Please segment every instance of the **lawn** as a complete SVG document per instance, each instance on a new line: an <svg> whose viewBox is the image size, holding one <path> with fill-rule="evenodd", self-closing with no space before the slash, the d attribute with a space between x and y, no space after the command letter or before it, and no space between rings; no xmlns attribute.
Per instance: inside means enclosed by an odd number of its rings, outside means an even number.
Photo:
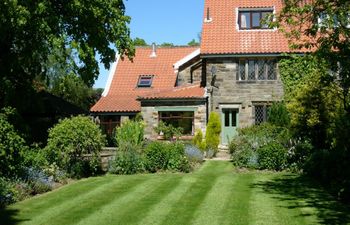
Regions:
<svg viewBox="0 0 350 225"><path fill-rule="evenodd" d="M109 175L82 180L46 194L29 199L11 206L0 212L0 224L30 224L37 225L44 224L53 225L58 224L62 225L77 224L87 225L94 224L178 224L266 224L270 225L299 224L350 224L350 210L335 201L328 195L316 186L304 179L287 173L258 172L236 171L229 162L209 161L194 173L186 174L152 174L125 176Z"/></svg>

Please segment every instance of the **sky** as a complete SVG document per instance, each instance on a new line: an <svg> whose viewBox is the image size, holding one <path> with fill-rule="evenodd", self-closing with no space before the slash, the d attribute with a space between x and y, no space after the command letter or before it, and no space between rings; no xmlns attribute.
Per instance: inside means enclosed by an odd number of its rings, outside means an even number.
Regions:
<svg viewBox="0 0 350 225"><path fill-rule="evenodd" d="M131 21L129 25L131 32L131 38L139 37L145 40L149 44L153 43L160 44L165 42L172 43L176 45L185 45L193 39L198 40L198 35L201 30L204 4L204 0L128 0L124 1L127 15L131 17ZM104 88L107 80L109 71L106 70L102 64L100 64L100 74L94 85L95 88Z"/></svg>

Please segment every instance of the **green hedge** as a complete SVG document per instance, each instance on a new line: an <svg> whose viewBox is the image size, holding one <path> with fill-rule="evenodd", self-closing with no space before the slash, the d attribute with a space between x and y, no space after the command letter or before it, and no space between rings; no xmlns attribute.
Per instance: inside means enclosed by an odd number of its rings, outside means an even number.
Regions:
<svg viewBox="0 0 350 225"><path fill-rule="evenodd" d="M185 149L183 144L176 142L153 142L146 146L144 151L145 165L147 171L152 172L156 172L162 170L166 170L186 172L190 172L190 165L188 160L185 154Z"/></svg>
<svg viewBox="0 0 350 225"><path fill-rule="evenodd" d="M7 177L18 176L22 168L23 156L24 152L29 149L26 147L24 139L19 136L12 125L4 118L0 116L0 176Z"/></svg>
<svg viewBox="0 0 350 225"><path fill-rule="evenodd" d="M289 160L289 149L291 149L291 135L288 129L267 123L263 123L263 124L241 129L239 131L239 135L230 142L229 148L234 165L242 167L254 168L257 169L282 170L290 167Z"/></svg>
<svg viewBox="0 0 350 225"><path fill-rule="evenodd" d="M49 163L58 165L59 168L67 172L69 176L76 177L82 177L97 173L100 169L100 164L99 153L106 142L104 136L99 128L89 117L78 116L76 117L68 118L61 121L49 130L49 134L48 143L45 149L45 154Z"/></svg>

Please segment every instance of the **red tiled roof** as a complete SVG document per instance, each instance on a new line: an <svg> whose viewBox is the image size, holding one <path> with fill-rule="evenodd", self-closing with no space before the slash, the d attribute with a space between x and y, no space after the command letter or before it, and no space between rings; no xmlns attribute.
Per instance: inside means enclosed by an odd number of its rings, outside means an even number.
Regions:
<svg viewBox="0 0 350 225"><path fill-rule="evenodd" d="M119 60L108 94L100 99L90 110L92 112L136 112L141 110L140 102L136 100L137 96L141 96L155 91L166 90L175 87L176 77L177 76L172 65L199 48L197 47L158 47L156 53L158 57L150 57L152 50L150 47L137 47L133 62L125 58L124 60ZM137 88L137 83L140 75L154 75L151 88Z"/></svg>
<svg viewBox="0 0 350 225"><path fill-rule="evenodd" d="M185 85L177 87L172 88L167 90L161 90L140 96L139 97L138 99L141 100L162 99L189 99L200 98L204 98L205 91L203 87L200 87L200 83L196 83L196 84Z"/></svg>
<svg viewBox="0 0 350 225"><path fill-rule="evenodd" d="M282 0L267 0L263 1L259 0L205 0L205 8L203 22L207 15L207 8L209 8L210 14L212 21L203 23L201 46L201 54L244 54L277 53L296 52L289 49L288 41L280 31L276 30L238 30L238 17L237 13L239 8L269 8L273 7L277 13L282 9Z"/></svg>

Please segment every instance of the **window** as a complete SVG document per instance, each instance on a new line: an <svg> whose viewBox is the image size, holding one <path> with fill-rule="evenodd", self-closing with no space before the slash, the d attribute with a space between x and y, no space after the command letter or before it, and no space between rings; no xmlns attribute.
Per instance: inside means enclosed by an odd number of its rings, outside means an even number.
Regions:
<svg viewBox="0 0 350 225"><path fill-rule="evenodd" d="M182 111L175 112L165 111L161 111L163 112L159 112L159 120L164 122L164 123L168 125L170 124L176 128L181 127L183 130L183 134L188 135L193 135L194 131L194 112L190 111L180 112Z"/></svg>
<svg viewBox="0 0 350 225"><path fill-rule="evenodd" d="M246 80L276 80L277 78L277 64L276 60L268 59L242 59L240 60L239 61L239 68L237 80L243 81Z"/></svg>
<svg viewBox="0 0 350 225"><path fill-rule="evenodd" d="M273 10L266 9L268 10L240 10L238 14L238 19L239 29L243 30L254 29L268 29L268 25L264 23L263 24L263 19L267 18L268 15L273 13Z"/></svg>
<svg viewBox="0 0 350 225"><path fill-rule="evenodd" d="M153 75L141 75L139 78L138 82L137 87L151 87L153 78Z"/></svg>
<svg viewBox="0 0 350 225"><path fill-rule="evenodd" d="M116 127L120 125L120 116L115 115L117 116L109 115L111 116L100 116L100 126L104 134L107 134L105 135L109 136L113 135L113 133Z"/></svg>
<svg viewBox="0 0 350 225"><path fill-rule="evenodd" d="M261 122L266 122L268 119L268 110L270 106L271 105L269 105L265 103L259 103L261 104L256 104L255 103L254 108L255 124L257 125L263 123Z"/></svg>

